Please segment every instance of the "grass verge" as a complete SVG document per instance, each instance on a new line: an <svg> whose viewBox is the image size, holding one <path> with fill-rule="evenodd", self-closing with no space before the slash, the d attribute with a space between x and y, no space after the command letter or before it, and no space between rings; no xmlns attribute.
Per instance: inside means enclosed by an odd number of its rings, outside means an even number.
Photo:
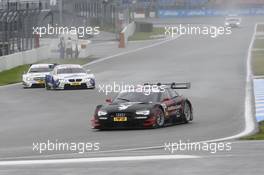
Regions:
<svg viewBox="0 0 264 175"><path fill-rule="evenodd" d="M253 75L258 76L263 76L264 74L264 37L260 36L262 37L256 37L254 43L252 53L252 67ZM259 123L259 132L253 135L247 136L240 139L242 140L264 140L264 121ZM258 27L258 31L260 30ZM262 28L261 29L262 31Z"/></svg>
<svg viewBox="0 0 264 175"><path fill-rule="evenodd" d="M264 24L261 24L257 26L257 32L264 32Z"/></svg>
<svg viewBox="0 0 264 175"><path fill-rule="evenodd" d="M257 49L264 49L264 37L257 37L254 42L254 48Z"/></svg>
<svg viewBox="0 0 264 175"><path fill-rule="evenodd" d="M0 72L0 86L11 84L18 83L22 81L22 74L28 70L30 66L31 65L23 65L7 70ZM43 60L37 63L49 63L66 64L78 64L82 65L92 61L96 59L96 57L92 56L90 56L90 57L82 59L49 59Z"/></svg>
<svg viewBox="0 0 264 175"><path fill-rule="evenodd" d="M264 51L254 51L252 55L252 63L253 75L257 76L261 76L264 75Z"/></svg>
<svg viewBox="0 0 264 175"><path fill-rule="evenodd" d="M24 65L20 66L13 68L12 69L0 72L0 86L21 82L22 78L22 74L28 70L29 66L30 65Z"/></svg>
<svg viewBox="0 0 264 175"><path fill-rule="evenodd" d="M133 36L129 37L129 41L147 40L155 39L160 38L164 38L165 29L162 27L155 27L152 32L135 32L135 34Z"/></svg>
<svg viewBox="0 0 264 175"><path fill-rule="evenodd" d="M256 38L254 42L254 47L252 51L252 67L253 75L257 76L261 76L264 75L264 37L260 37L262 38Z"/></svg>
<svg viewBox="0 0 264 175"><path fill-rule="evenodd" d="M253 135L249 136L247 136L240 139L242 140L264 140L264 122L260 122L259 125L259 132Z"/></svg>

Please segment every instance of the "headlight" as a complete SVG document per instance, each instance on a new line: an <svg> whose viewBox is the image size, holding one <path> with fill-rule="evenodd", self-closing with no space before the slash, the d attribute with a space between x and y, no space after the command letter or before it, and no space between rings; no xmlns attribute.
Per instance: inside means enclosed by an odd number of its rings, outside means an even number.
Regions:
<svg viewBox="0 0 264 175"><path fill-rule="evenodd" d="M26 81L32 81L34 79L32 77L28 77L27 76Z"/></svg>
<svg viewBox="0 0 264 175"><path fill-rule="evenodd" d="M141 111L136 111L136 114L139 115L149 115L150 114L150 110L139 110Z"/></svg>
<svg viewBox="0 0 264 175"><path fill-rule="evenodd" d="M58 82L65 82L65 79L58 79Z"/></svg>
<svg viewBox="0 0 264 175"><path fill-rule="evenodd" d="M91 79L89 78L85 78L84 81L86 82L90 82Z"/></svg>
<svg viewBox="0 0 264 175"><path fill-rule="evenodd" d="M97 113L98 116L102 116L107 115L107 112L103 110L99 110Z"/></svg>

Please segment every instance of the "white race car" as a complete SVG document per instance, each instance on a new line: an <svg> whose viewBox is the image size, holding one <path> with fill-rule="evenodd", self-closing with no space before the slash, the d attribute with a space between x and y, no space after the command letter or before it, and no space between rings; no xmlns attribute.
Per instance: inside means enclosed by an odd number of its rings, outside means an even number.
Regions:
<svg viewBox="0 0 264 175"><path fill-rule="evenodd" d="M236 16L230 16L226 18L225 21L225 26L234 28L235 27L240 27L241 23L241 18L240 18Z"/></svg>
<svg viewBox="0 0 264 175"><path fill-rule="evenodd" d="M46 75L48 75L53 69L55 65L53 64L34 64L32 65L31 65L27 73L24 73L22 76L22 83L25 88L36 87L45 87L45 79Z"/></svg>
<svg viewBox="0 0 264 175"><path fill-rule="evenodd" d="M47 90L54 89L58 89L77 88L83 88L94 89L95 87L95 78L94 74L89 73L89 71L85 70L82 66L75 64L66 64L62 65L57 65L51 73L46 76L45 81L45 85Z"/></svg>

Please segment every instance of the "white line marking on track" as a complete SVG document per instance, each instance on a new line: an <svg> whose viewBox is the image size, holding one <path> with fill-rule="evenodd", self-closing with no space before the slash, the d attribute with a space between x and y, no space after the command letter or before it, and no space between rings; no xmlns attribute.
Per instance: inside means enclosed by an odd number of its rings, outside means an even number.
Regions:
<svg viewBox="0 0 264 175"><path fill-rule="evenodd" d="M246 93L245 100L245 127L243 131L235 135L223 138L216 139L212 140L204 141L205 142L217 142L235 139L251 134L255 129L256 128L255 123L255 118L253 110L252 110L254 106L253 106L252 102L253 98L252 96L253 90L253 81L252 77L253 77L252 73L251 64L251 51L253 47L254 41L256 35L257 27L258 23L256 23L254 28L254 32L251 39L250 45L248 49L247 60L247 69L246 86L246 90L245 95Z"/></svg>
<svg viewBox="0 0 264 175"><path fill-rule="evenodd" d="M142 47L132 50L124 52L119 53L111 56L106 57L96 60L93 61L82 66L85 67L98 63L111 59L117 57L122 56L128 54L134 53L142 50L150 48L161 45L174 40L180 37L180 35L176 37L175 37L172 39L165 39L159 42L152 44Z"/></svg>
<svg viewBox="0 0 264 175"><path fill-rule="evenodd" d="M175 40L181 36L180 34L179 36L177 36L171 39L160 39L155 41L160 41L161 42L157 42L153 44L148 45L144 47L139 48L132 50L124 52L119 53L114 55L109 56L96 60L95 60L91 62L83 65L81 66L85 67L98 63L108 60L112 58L113 58L124 55L137 52L142 50L150 48L164 44L171 41ZM9 87L16 86L22 83L15 83L17 84L12 84L8 85L0 86L0 88L4 88ZM99 45L102 43L97 43L93 45ZM143 41L141 42L145 42L147 41ZM113 43L109 43L107 44L111 44ZM156 40L152 40L154 41Z"/></svg>
<svg viewBox="0 0 264 175"><path fill-rule="evenodd" d="M255 129L255 117L254 117L252 109L253 109L252 100L253 99L252 94L253 83L252 78L251 59L251 51L253 47L254 41L256 35L257 27L258 24L255 24L254 31L254 32L251 39L250 45L248 49L247 60L247 69L246 86L246 90L245 95L246 93L245 102L245 126L244 130L240 133L235 135L223 138L212 140L209 142L222 141L229 140L239 138L248 135L254 131Z"/></svg>
<svg viewBox="0 0 264 175"><path fill-rule="evenodd" d="M184 159L188 159L201 158L200 156L188 155L155 155L151 156L131 156L111 157L106 157L88 158L84 158L64 159L60 159L40 160L27 160L7 161L2 161L0 162L0 166L10 166L29 165L35 165L54 164L60 164L85 163L104 162L124 161L138 161L159 160L169 160Z"/></svg>

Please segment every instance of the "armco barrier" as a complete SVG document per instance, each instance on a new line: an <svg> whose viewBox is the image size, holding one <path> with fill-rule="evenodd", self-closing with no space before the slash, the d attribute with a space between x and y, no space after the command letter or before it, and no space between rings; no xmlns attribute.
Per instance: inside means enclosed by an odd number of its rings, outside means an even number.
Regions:
<svg viewBox="0 0 264 175"><path fill-rule="evenodd" d="M119 44L119 48L125 48L127 44L128 40L129 37L133 35L136 29L136 25L135 22L133 22L131 23L124 28L120 33Z"/></svg>
<svg viewBox="0 0 264 175"><path fill-rule="evenodd" d="M18 66L25 64L30 64L35 63L41 60L45 59L49 58L48 57L47 53L49 53L49 46L46 46L26 51L22 52L15 53L13 54L0 57L0 72L6 70L11 69Z"/></svg>
<svg viewBox="0 0 264 175"><path fill-rule="evenodd" d="M226 16L230 14L235 14L243 16L249 16L264 15L264 7L260 7L258 8L248 8L232 10L216 9L184 9L166 10L158 10L158 16L162 18L165 17L182 17L201 16Z"/></svg>

